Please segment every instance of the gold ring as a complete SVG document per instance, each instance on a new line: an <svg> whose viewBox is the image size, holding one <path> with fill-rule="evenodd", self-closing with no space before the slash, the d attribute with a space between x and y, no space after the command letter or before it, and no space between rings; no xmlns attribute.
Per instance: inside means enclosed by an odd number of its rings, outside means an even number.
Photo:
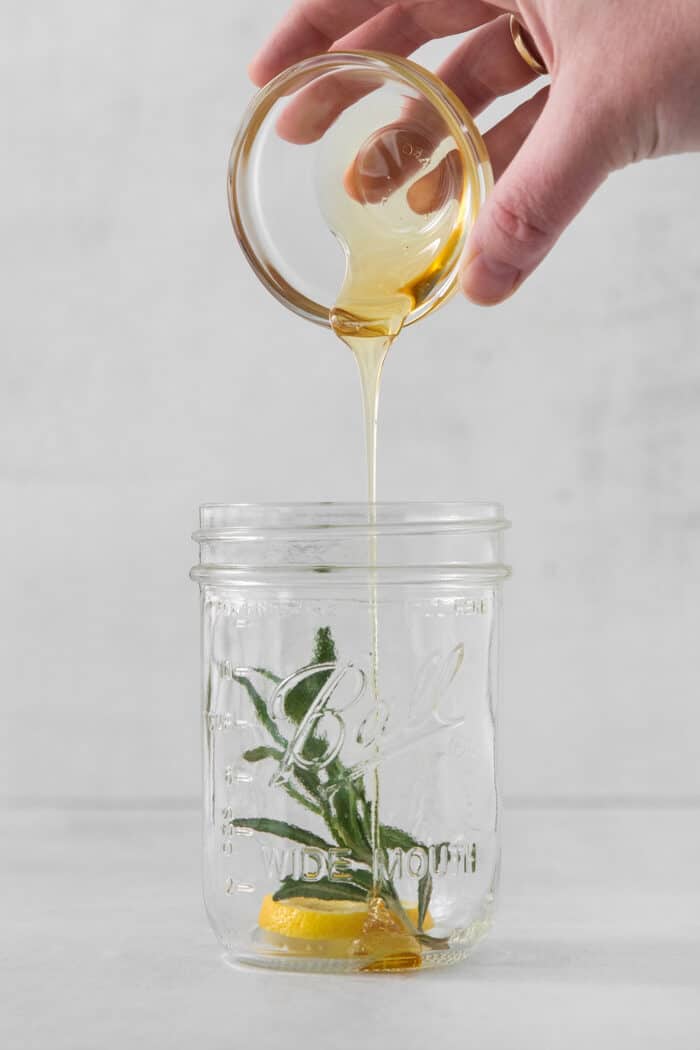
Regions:
<svg viewBox="0 0 700 1050"><path fill-rule="evenodd" d="M510 15L509 23L511 36L515 47L519 54L528 66L535 72L540 75L547 74L547 69L537 51L529 33L513 15Z"/></svg>

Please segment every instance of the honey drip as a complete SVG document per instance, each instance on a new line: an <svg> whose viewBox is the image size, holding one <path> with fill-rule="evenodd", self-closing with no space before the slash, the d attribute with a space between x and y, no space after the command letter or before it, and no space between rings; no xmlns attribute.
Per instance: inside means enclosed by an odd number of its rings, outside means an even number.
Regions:
<svg viewBox="0 0 700 1050"><path fill-rule="evenodd" d="M374 896L369 902L368 913L361 935L353 944L353 955L365 956L369 959L361 968L366 971L414 969L420 967L422 958L421 944L404 926L381 897Z"/></svg>

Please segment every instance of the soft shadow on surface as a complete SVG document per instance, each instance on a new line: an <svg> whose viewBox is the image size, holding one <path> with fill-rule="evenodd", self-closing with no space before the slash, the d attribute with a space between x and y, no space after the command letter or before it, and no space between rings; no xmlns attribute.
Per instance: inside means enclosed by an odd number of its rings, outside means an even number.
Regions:
<svg viewBox="0 0 700 1050"><path fill-rule="evenodd" d="M549 980L567 983L598 985L629 985L655 987L696 988L700 987L700 941L696 939L631 938L572 940L499 939L481 945L470 960L448 971L450 979L509 982Z"/></svg>
<svg viewBox="0 0 700 1050"><path fill-rule="evenodd" d="M595 986L625 985L654 988L698 988L700 984L700 940L630 938L613 940L501 940L480 946L471 957L454 966L392 974L313 974L260 968L231 962L222 957L222 963L239 973L254 977L264 973L267 978L300 979L354 984L357 980L375 982L436 981L526 983L548 981Z"/></svg>

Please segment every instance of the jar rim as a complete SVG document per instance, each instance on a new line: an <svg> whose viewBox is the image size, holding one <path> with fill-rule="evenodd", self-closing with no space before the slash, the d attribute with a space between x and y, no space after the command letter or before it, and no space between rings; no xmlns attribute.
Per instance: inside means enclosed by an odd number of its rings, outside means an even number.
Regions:
<svg viewBox="0 0 700 1050"><path fill-rule="evenodd" d="M373 518L369 517L370 505L359 501L302 501L246 503L226 503L208 502L201 505L199 510L200 522L192 537L197 543L269 533L301 532L305 534L332 530L337 533L372 532L379 534L408 534L427 531L454 532L502 531L510 527L510 522L504 516L502 503L496 501L471 499L463 501L382 501L373 505Z"/></svg>
<svg viewBox="0 0 700 1050"><path fill-rule="evenodd" d="M192 536L199 546L199 562L189 574L193 580L225 586L283 586L290 580L305 577L318 583L318 573L333 573L332 578L348 586L366 586L369 575L382 584L440 584L447 587L475 583L496 583L510 576L510 568L502 562L502 532L510 526L499 502L479 500L456 502L384 502L371 505L365 502L207 503L200 506L200 527Z"/></svg>

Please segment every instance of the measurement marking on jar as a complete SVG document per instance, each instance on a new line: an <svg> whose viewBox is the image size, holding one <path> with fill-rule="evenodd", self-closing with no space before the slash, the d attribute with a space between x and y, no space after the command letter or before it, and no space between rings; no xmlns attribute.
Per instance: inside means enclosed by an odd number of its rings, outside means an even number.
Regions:
<svg viewBox="0 0 700 1050"><path fill-rule="evenodd" d="M253 782L254 777L250 774L231 766L225 768L224 778L227 785L246 784Z"/></svg>
<svg viewBox="0 0 700 1050"><path fill-rule="evenodd" d="M251 726L251 722L249 720L237 718L229 712L223 713L212 713L210 712L205 714L208 728L210 732L228 732L236 729L247 728Z"/></svg>
<svg viewBox="0 0 700 1050"><path fill-rule="evenodd" d="M256 890L256 886L251 883L239 882L230 877L226 879L224 886L224 891L228 896L236 893L254 893Z"/></svg>
<svg viewBox="0 0 700 1050"><path fill-rule="evenodd" d="M226 837L231 837L235 836L240 837L250 837L254 834L253 829L245 827L236 826L232 820L222 824L222 835Z"/></svg>
<svg viewBox="0 0 700 1050"><path fill-rule="evenodd" d="M488 613L489 609L489 598L483 598L481 599L466 599L455 602L454 610L457 615L480 615Z"/></svg>
<svg viewBox="0 0 700 1050"><path fill-rule="evenodd" d="M216 664L217 669L221 678L237 681L242 678L248 678L252 672L259 676L262 673L255 668L241 667L236 665L228 659L223 659Z"/></svg>

